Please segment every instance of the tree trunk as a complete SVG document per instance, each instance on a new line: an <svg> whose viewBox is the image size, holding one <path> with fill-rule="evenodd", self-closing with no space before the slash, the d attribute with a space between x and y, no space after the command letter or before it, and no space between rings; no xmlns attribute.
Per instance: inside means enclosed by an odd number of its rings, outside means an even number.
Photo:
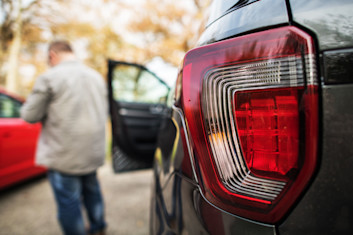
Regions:
<svg viewBox="0 0 353 235"><path fill-rule="evenodd" d="M21 47L22 35L22 11L21 13L22 0L18 0L18 6L17 15L16 19L14 23L14 35L9 51L8 66L6 76L6 89L12 92L17 92L18 90L18 82L19 56Z"/></svg>

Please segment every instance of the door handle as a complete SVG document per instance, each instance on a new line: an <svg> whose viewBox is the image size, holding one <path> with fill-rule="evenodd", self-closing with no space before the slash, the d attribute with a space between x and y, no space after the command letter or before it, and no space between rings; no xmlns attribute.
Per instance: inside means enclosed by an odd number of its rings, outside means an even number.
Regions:
<svg viewBox="0 0 353 235"><path fill-rule="evenodd" d="M5 138L7 138L11 137L11 133L9 132L5 132L1 135Z"/></svg>
<svg viewBox="0 0 353 235"><path fill-rule="evenodd" d="M150 108L150 112L153 114L161 114L163 111L164 110L162 106L160 105L154 105L156 106L151 106Z"/></svg>

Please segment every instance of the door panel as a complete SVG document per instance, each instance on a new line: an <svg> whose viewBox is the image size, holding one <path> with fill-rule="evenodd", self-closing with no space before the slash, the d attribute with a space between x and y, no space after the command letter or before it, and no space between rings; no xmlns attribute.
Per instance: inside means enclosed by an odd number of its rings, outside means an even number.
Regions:
<svg viewBox="0 0 353 235"><path fill-rule="evenodd" d="M113 143L112 142L113 160L113 167L116 172L146 168L152 166L153 157L156 146L158 131L162 120L166 112L166 102L170 88L154 74L149 71L144 67L140 65L116 61L109 61L108 79L109 81L109 96Z"/></svg>
<svg viewBox="0 0 353 235"><path fill-rule="evenodd" d="M44 172L44 168L35 166L34 161L36 145L41 126L40 124L29 124L22 120L19 113L22 103L4 94L0 94L0 189L17 182Z"/></svg>

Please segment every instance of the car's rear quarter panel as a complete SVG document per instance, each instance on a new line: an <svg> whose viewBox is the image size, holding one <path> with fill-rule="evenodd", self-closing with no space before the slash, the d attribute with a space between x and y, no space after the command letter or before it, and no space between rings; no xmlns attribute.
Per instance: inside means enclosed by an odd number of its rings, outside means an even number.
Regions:
<svg viewBox="0 0 353 235"><path fill-rule="evenodd" d="M160 216L169 218L156 225L163 230L155 230L166 234L170 232L174 233L203 234L207 233L216 234L329 234L336 233L347 234L351 233L353 226L353 186L351 182L353 178L353 81L352 73L353 23L353 2L349 0L330 1L316 0L307 1L303 0L260 0L226 13L222 7L218 5L223 1L215 1L217 11L211 13L209 24L200 38L199 44L203 45L250 33L287 25L294 25L301 28L312 35L316 40L320 87L320 119L319 162L315 176L298 202L286 217L274 227L252 222L227 213L214 207L203 198L197 186L197 182L192 169L193 160L189 156L187 139L183 138L185 129L182 118L174 109L174 121L169 124L174 128L165 128L165 132L173 137L168 139L173 142L162 145L178 144L175 152L162 151L157 166L159 189L157 193L157 206ZM167 133L169 131L173 129L173 133Z"/></svg>
<svg viewBox="0 0 353 235"><path fill-rule="evenodd" d="M353 65L353 55L352 51L353 45L353 2L344 0L336 1L313 1L291 0L290 4L292 9L293 21L297 24L311 31L317 42L318 49L321 86L321 99L320 132L321 136L319 157L320 163L317 168L317 174L302 199L279 227L280 234L350 234L353 230L353 198L353 187L352 183L353 175L353 108L353 75L352 71Z"/></svg>

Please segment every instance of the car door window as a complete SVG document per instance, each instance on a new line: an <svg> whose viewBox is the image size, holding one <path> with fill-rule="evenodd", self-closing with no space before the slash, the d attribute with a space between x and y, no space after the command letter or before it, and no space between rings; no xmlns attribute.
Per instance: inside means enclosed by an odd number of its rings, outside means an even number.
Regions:
<svg viewBox="0 0 353 235"><path fill-rule="evenodd" d="M3 94L0 94L0 118L16 118L20 117L20 110L22 103L10 97Z"/></svg>
<svg viewBox="0 0 353 235"><path fill-rule="evenodd" d="M116 66L112 72L112 88L113 96L114 100L122 102L146 103L149 104L158 104L165 103L169 92L169 88L164 82L160 80L152 73L146 70L142 67L133 66L121 64Z"/></svg>

